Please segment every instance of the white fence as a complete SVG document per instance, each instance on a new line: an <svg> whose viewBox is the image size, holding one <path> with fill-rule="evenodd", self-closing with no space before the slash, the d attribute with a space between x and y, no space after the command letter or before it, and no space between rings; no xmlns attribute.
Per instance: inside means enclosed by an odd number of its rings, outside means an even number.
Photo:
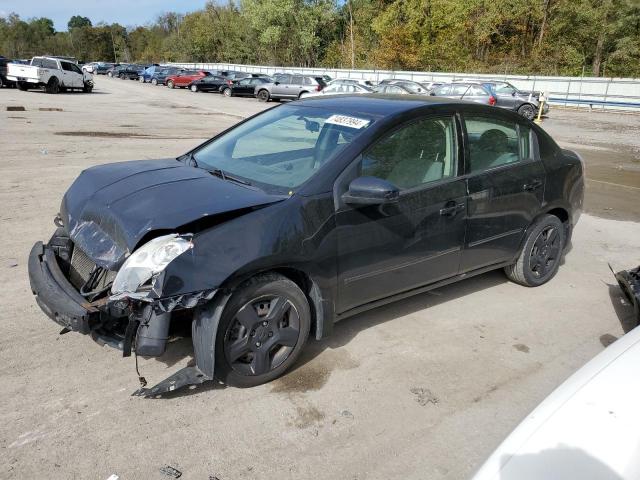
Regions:
<svg viewBox="0 0 640 480"><path fill-rule="evenodd" d="M319 75L326 74L334 78L347 78L371 80L377 82L386 78L399 78L420 81L433 81L446 82L463 79L478 80L506 80L522 90L544 91L549 98L551 104L602 109L631 110L640 111L640 79L591 77L558 77L534 76L478 74L375 70L359 70L262 66L220 63L177 63L173 65L191 69L244 71L271 75L278 72L308 75Z"/></svg>

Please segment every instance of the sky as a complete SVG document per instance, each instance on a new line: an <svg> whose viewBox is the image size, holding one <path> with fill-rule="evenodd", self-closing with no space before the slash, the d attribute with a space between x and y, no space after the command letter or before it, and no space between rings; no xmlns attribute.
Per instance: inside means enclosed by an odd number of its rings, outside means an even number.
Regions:
<svg viewBox="0 0 640 480"><path fill-rule="evenodd" d="M11 13L17 13L23 19L34 17L46 17L52 19L57 31L67 31L67 22L74 15L89 17L94 25L102 21L108 23L119 23L125 26L143 25L154 20L159 14L169 11L175 11L181 13L187 13L204 7L207 0L58 0L0 0L0 16L5 16Z"/></svg>

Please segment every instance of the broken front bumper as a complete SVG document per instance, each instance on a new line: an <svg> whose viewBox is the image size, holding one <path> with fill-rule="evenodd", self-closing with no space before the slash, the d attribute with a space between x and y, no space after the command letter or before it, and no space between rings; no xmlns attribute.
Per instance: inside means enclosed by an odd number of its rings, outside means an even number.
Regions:
<svg viewBox="0 0 640 480"><path fill-rule="evenodd" d="M64 328L84 334L89 334L93 326L99 323L100 313L97 309L89 305L86 300L65 277L59 266L53 249L41 242L37 242L33 247L29 255L28 268L31 289L41 310L55 322Z"/></svg>

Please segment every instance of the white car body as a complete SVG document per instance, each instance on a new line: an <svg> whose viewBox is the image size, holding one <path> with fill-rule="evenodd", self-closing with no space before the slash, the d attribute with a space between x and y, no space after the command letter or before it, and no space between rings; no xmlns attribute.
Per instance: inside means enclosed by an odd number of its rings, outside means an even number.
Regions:
<svg viewBox="0 0 640 480"><path fill-rule="evenodd" d="M472 480L570 480L623 480L640 479L640 381L638 377L638 367L640 363L640 328L636 328L612 344L568 379L540 404L504 441L494 452L476 474Z"/></svg>
<svg viewBox="0 0 640 480"><path fill-rule="evenodd" d="M7 65L7 79L21 83L29 88L33 88L48 85L54 77L58 79L59 85L64 88L71 89L82 89L86 82L92 82L93 78L91 74L84 72L73 62L66 60L53 57L34 57L31 61L31 65L15 64L11 63Z"/></svg>
<svg viewBox="0 0 640 480"><path fill-rule="evenodd" d="M95 63L89 63L82 66L82 71L85 72L93 74L95 71L97 64Z"/></svg>
<svg viewBox="0 0 640 480"><path fill-rule="evenodd" d="M319 92L305 92L301 94L301 98L313 97L317 96L328 95L355 94L360 94L373 93L372 89L356 84L348 84L337 83L333 84L329 84L323 89Z"/></svg>

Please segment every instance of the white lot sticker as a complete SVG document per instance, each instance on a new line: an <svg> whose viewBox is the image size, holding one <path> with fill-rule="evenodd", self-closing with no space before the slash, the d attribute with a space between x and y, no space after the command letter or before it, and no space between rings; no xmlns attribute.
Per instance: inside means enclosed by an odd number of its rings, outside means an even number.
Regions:
<svg viewBox="0 0 640 480"><path fill-rule="evenodd" d="M328 118L325 123L334 124L348 127L356 129L360 129L366 127L371 121L358 118L345 115L339 115L335 114Z"/></svg>

